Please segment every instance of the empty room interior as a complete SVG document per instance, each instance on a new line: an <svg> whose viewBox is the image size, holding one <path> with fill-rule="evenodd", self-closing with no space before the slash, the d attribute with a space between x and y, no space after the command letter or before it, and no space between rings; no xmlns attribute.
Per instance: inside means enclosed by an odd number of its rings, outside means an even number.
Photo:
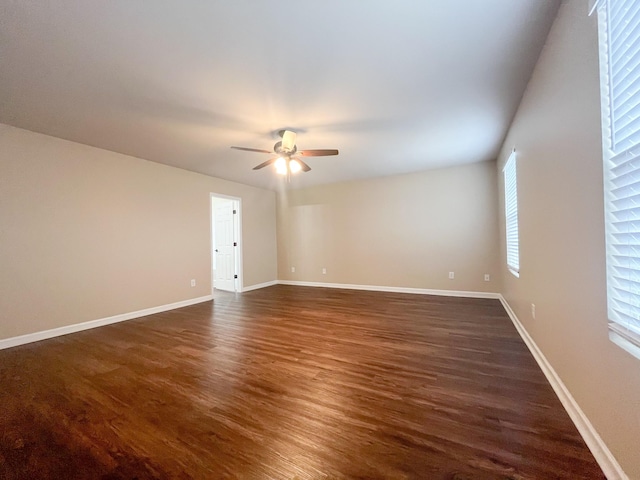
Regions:
<svg viewBox="0 0 640 480"><path fill-rule="evenodd" d="M630 0L291 1L152 2L119 0L0 1L0 479L512 479L640 479L640 193L640 2Z"/></svg>

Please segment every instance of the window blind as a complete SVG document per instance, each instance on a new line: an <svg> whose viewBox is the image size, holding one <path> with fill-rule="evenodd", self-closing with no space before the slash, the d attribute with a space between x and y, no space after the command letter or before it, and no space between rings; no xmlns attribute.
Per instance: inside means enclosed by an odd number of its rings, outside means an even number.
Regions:
<svg viewBox="0 0 640 480"><path fill-rule="evenodd" d="M605 185L608 314L610 322L610 338L628 349L640 349L640 3L636 0L606 0L598 4L601 65L601 80L603 96L603 138ZM637 355L640 350L631 352Z"/></svg>
<svg viewBox="0 0 640 480"><path fill-rule="evenodd" d="M506 242L507 264L508 267L514 274L519 275L519 251L518 218L517 187L515 152L512 152L505 165L503 172L504 176L505 192Z"/></svg>

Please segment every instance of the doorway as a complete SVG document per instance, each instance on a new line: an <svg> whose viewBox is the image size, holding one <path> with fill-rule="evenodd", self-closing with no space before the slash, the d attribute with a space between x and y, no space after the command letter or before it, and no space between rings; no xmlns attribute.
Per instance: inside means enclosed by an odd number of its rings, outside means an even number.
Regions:
<svg viewBox="0 0 640 480"><path fill-rule="evenodd" d="M212 256L212 294L215 289L233 292L242 291L241 226L241 199L212 193L211 198L211 240Z"/></svg>

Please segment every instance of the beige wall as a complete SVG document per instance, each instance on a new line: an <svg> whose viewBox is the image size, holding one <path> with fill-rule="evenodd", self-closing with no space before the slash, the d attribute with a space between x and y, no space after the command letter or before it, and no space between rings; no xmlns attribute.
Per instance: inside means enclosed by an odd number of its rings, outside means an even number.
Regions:
<svg viewBox="0 0 640 480"><path fill-rule="evenodd" d="M279 278L283 280L470 291L498 291L498 203L494 161L452 168L296 190L278 194L278 224ZM491 274L492 282L483 282L484 273ZM455 271L455 280L448 280L449 271ZM322 274L322 268L327 268L327 275ZM294 274L290 270L293 265L297 269Z"/></svg>
<svg viewBox="0 0 640 480"><path fill-rule="evenodd" d="M606 304L602 158L598 67L597 18L587 16L587 1L571 0L563 4L508 135L499 159L499 173L513 145L518 151L517 161L521 274L519 279L508 273L503 261L504 296L629 476L634 479L640 479L640 361L608 341ZM531 318L530 303L536 304L536 319ZM501 240L504 236L504 223L501 222Z"/></svg>
<svg viewBox="0 0 640 480"><path fill-rule="evenodd" d="M274 192L238 184L23 130L0 124L0 339L130 312L211 294L210 212L210 192L240 197L242 201L244 276L244 286L277 280L277 260ZM196 279L197 287L190 287L190 279Z"/></svg>

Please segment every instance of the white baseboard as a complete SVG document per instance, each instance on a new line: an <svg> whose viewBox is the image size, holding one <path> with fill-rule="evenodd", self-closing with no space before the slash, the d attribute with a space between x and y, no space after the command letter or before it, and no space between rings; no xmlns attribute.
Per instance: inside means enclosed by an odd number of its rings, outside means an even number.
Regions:
<svg viewBox="0 0 640 480"><path fill-rule="evenodd" d="M348 284L329 283L279 280L278 283L284 285L318 287L344 289L361 290L397 293L424 294L431 295L476 298L484 298L499 299L501 294L488 292L461 291L451 290L440 290L416 288L366 285Z"/></svg>
<svg viewBox="0 0 640 480"><path fill-rule="evenodd" d="M0 339L0 350L64 335L107 325L162 312L212 300L212 295L205 296L141 310L89 321L19 336L4 339Z"/></svg>
<svg viewBox="0 0 640 480"><path fill-rule="evenodd" d="M500 300L515 327L532 354L563 405L596 460L606 476L610 480L630 480L625 473L596 430L542 352L523 326L510 306L503 296L499 295Z"/></svg>
<svg viewBox="0 0 640 480"><path fill-rule="evenodd" d="M277 279L272 281L266 282L243 287L242 292L248 292L250 291L268 287L276 285L279 283Z"/></svg>

